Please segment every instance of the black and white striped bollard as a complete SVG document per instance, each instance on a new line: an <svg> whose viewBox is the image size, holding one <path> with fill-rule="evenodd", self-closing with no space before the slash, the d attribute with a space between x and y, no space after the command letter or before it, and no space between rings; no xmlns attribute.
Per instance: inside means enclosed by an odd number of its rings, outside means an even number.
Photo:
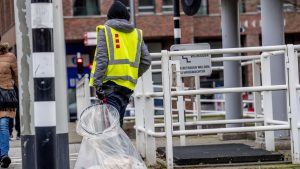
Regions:
<svg viewBox="0 0 300 169"><path fill-rule="evenodd" d="M53 5L52 0L31 0L31 15L32 37L32 47L33 51L32 55L34 90L34 120L35 132L36 164L38 169L56 169L56 113L55 90L55 63L53 41Z"/></svg>
<svg viewBox="0 0 300 169"><path fill-rule="evenodd" d="M173 4L174 10L173 8L174 16L173 14L174 26L174 44L180 44L181 36L180 20L180 13L179 4L179 0L173 0Z"/></svg>

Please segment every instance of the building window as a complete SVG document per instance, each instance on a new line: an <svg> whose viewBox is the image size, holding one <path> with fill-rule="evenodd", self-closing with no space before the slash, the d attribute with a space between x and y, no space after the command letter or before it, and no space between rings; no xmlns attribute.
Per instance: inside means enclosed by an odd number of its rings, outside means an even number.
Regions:
<svg viewBox="0 0 300 169"><path fill-rule="evenodd" d="M151 14L155 13L155 5L154 0L139 0L139 3L138 10L140 14Z"/></svg>
<svg viewBox="0 0 300 169"><path fill-rule="evenodd" d="M14 26L14 13L13 8L14 6L13 1L6 0L2 1L2 0L0 2L0 35L4 34L7 31L13 26Z"/></svg>
<svg viewBox="0 0 300 169"><path fill-rule="evenodd" d="M284 0L283 7L284 12L294 12L296 8L296 0Z"/></svg>
<svg viewBox="0 0 300 169"><path fill-rule="evenodd" d="M239 12L241 13L245 13L246 12L245 1L246 0L242 0L241 2L240 0L239 7Z"/></svg>
<svg viewBox="0 0 300 169"><path fill-rule="evenodd" d="M163 0L162 12L165 13L173 13L173 0Z"/></svg>
<svg viewBox="0 0 300 169"><path fill-rule="evenodd" d="M201 3L201 5L197 13L198 16L204 16L208 15L208 0L202 0Z"/></svg>
<svg viewBox="0 0 300 169"><path fill-rule="evenodd" d="M297 0L284 0L283 5L283 11L286 12L293 12L295 11L297 6L296 1ZM257 7L258 12L261 12L261 4L258 4Z"/></svg>
<svg viewBox="0 0 300 169"><path fill-rule="evenodd" d="M96 15L100 15L99 4L98 0L74 0L73 7L73 12L74 16L79 16Z"/></svg>
<svg viewBox="0 0 300 169"><path fill-rule="evenodd" d="M257 6L257 10L260 14L261 10L261 4L258 4Z"/></svg>

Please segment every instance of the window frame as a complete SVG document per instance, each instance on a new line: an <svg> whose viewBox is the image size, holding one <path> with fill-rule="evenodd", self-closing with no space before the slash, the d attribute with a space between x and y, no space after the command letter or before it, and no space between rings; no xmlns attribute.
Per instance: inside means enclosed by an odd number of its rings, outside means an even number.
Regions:
<svg viewBox="0 0 300 169"><path fill-rule="evenodd" d="M156 11L155 10L156 5L155 0L152 0L150 1L152 1L153 5L145 5L141 6L140 3L141 0L139 0L138 3L138 13L141 15L150 15L155 14ZM143 10L153 10L151 11L141 11ZM150 0L149 0L145 0L149 2Z"/></svg>
<svg viewBox="0 0 300 169"><path fill-rule="evenodd" d="M173 12L173 1L171 0L171 4L166 4L168 5L164 4L165 0L163 0L162 3L161 12L165 14L172 14Z"/></svg>
<svg viewBox="0 0 300 169"><path fill-rule="evenodd" d="M90 1L88 0L80 0L78 1L81 1L85 2L85 7L81 7L81 8L85 8L84 10L86 11L82 13L84 14L80 14L80 12L77 13L79 14L74 14L76 13L75 10L75 3L77 0L72 0L72 16L75 17L79 17L94 16L100 16L101 14L101 4L100 0L93 0L96 4L97 8L96 6L95 10L96 8L95 13L98 13L96 14L88 14L88 12L87 1Z"/></svg>
<svg viewBox="0 0 300 169"><path fill-rule="evenodd" d="M200 7L196 14L196 16L208 16L209 14L209 0L202 0L201 3Z"/></svg>
<svg viewBox="0 0 300 169"><path fill-rule="evenodd" d="M283 5L282 9L283 7L283 12L296 12L297 10L297 2L296 0L292 0L295 2L287 2L291 0L285 0L283 1ZM261 13L261 5L259 2L257 5L257 12L260 13ZM292 10L288 10L288 6L292 7L290 6L292 6L293 9Z"/></svg>

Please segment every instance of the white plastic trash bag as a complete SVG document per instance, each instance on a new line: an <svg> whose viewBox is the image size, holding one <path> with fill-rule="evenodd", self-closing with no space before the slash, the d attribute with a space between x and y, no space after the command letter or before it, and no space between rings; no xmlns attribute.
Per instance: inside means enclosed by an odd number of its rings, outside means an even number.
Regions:
<svg viewBox="0 0 300 169"><path fill-rule="evenodd" d="M75 165L75 169L145 169L147 168L145 164L131 142L131 141L126 134L121 128L119 124L119 114L117 110L112 106L105 104L97 104L89 107L83 111L79 120L77 124L77 133L84 137L83 138L77 160Z"/></svg>

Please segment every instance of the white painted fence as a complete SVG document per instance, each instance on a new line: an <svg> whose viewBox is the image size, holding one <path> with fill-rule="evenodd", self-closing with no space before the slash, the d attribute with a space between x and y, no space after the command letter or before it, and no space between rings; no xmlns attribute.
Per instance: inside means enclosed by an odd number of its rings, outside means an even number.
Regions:
<svg viewBox="0 0 300 169"><path fill-rule="evenodd" d="M76 83L76 97L77 115L77 119L79 119L82 111L86 108L91 105L91 98L89 82L89 78L87 74L83 76L81 80Z"/></svg>
<svg viewBox="0 0 300 169"><path fill-rule="evenodd" d="M297 51L300 50L300 45L282 45L280 46L257 47L235 48L185 51L163 51L160 53L151 54L154 57L162 58L162 61L153 61L152 65L162 65L162 70L148 70L139 80L135 90L134 99L135 108L129 108L134 109L135 113L136 143L138 151L144 156L148 164L156 164L156 152L155 137L166 137L166 157L168 168L173 168L173 136L180 136L181 144L185 145L185 136L189 135L246 132L252 131L255 132L264 131L266 149L274 152L275 148L274 130L291 130L291 145L293 164L300 164L300 137L299 133L300 123L300 102L299 89L298 56ZM253 73L253 87L228 88L218 88L187 90L182 85L179 70L179 63L169 60L173 56L208 54L247 53L249 52L258 52L262 55L246 56L221 57L212 59L213 62L234 61L241 61L241 66L247 65L251 64ZM182 96L193 96L207 94L233 93L235 92L253 92L253 102L255 111L250 119L216 120L205 121L201 120L201 116L212 114L217 115L226 113L223 111L205 110L201 110L201 101L222 102L224 100L205 100L195 99L198 101L192 110L185 110L185 101ZM273 119L271 91L285 90L287 94L288 114L288 121L278 121ZM271 85L270 74L270 57L281 54L285 57L286 84L280 85ZM222 124L228 124L231 123L255 123L254 127L244 127L209 129L201 129L201 125ZM162 72L163 92L154 92L154 88L152 78L152 72ZM163 99L163 109L154 107L154 98L159 99ZM164 118L164 123L154 124L154 118ZM199 125L198 129L190 130L184 128L189 125ZM172 108L172 100L176 97L177 103L177 109ZM154 115L155 110L163 110L165 115ZM174 113L176 111L180 122L173 122ZM177 77L174 90L171 90L173 77ZM164 127L164 132L155 132L155 127ZM193 121L185 121L185 116L194 116ZM223 67L213 67L212 70L223 70ZM173 130L173 126L179 126L179 130ZM88 103L84 102L80 107L85 107ZM134 117L126 117L127 120L132 120ZM83 97L86 99L85 95L77 95ZM191 113L186 115L183 113ZM77 90L81 89L78 86Z"/></svg>
<svg viewBox="0 0 300 169"><path fill-rule="evenodd" d="M152 83L150 70L141 78L137 87L135 96L136 108L135 106L136 116L137 142L137 148L145 157L148 163L152 164L156 162L155 149L155 137L166 137L166 157L168 168L173 168L173 142L172 137L176 136L206 134L219 133L228 133L256 131L265 131L265 141L266 149L273 151L275 150L274 130L291 130L292 159L294 164L300 164L299 125L300 115L299 92L296 90L300 89L298 74L298 60L296 50L300 49L300 46L288 45L282 45L280 46L258 47L207 50L181 51L176 51L172 52L166 51L162 51L163 92L153 92L151 85ZM172 65L177 64L169 59L173 56L211 54L240 53L246 53L248 52L263 52L258 56L216 58L220 61L231 60L257 60L242 62L242 64L247 64L252 63L256 75L262 75L262 85L259 81L259 76L254 78L254 86L250 87L212 89L171 91L171 84L173 73ZM261 126L258 125L251 127L220 128L216 129L202 129L186 130L181 127L177 132L172 127L181 124L172 122L172 97L177 96L191 96L205 94L230 93L236 92L255 92L254 100L256 115L263 115L263 118L256 118L247 120L243 119L208 121L186 122L184 126L194 124L200 125L204 124L237 123L254 122L252 123L264 122ZM288 96L288 112L289 121L277 121L273 119L271 91L285 90ZM286 80L286 84L280 85L271 85L270 74L270 57L281 54L285 57ZM154 115L153 98L163 97L164 101L164 123L158 124L154 124ZM155 132L155 127L164 126L165 132ZM258 71L257 58L261 61L261 71ZM260 93L261 91L264 99L261 106L261 98Z"/></svg>

